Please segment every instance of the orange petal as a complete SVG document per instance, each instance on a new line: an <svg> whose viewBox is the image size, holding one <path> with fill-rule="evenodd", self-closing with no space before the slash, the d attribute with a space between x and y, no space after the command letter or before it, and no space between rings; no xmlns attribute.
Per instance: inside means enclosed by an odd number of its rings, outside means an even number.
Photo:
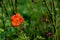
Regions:
<svg viewBox="0 0 60 40"><path fill-rule="evenodd" d="M14 14L11 18L11 20L14 20L15 19L15 15Z"/></svg>
<svg viewBox="0 0 60 40"><path fill-rule="evenodd" d="M23 17L19 14L14 15L17 17Z"/></svg>
<svg viewBox="0 0 60 40"><path fill-rule="evenodd" d="M20 18L20 19L21 24L24 20L23 18Z"/></svg>
<svg viewBox="0 0 60 40"><path fill-rule="evenodd" d="M12 25L15 26L19 26L21 24L19 23L12 22Z"/></svg>

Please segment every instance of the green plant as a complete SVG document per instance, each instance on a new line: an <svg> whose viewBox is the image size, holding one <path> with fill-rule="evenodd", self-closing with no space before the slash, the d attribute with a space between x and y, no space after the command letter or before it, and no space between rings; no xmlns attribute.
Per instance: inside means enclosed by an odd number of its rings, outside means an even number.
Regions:
<svg viewBox="0 0 60 40"><path fill-rule="evenodd" d="M60 38L60 13L59 15L60 11L60 2L59 4L60 1L58 0L0 0L0 40L59 40ZM17 15L18 14L20 15Z"/></svg>

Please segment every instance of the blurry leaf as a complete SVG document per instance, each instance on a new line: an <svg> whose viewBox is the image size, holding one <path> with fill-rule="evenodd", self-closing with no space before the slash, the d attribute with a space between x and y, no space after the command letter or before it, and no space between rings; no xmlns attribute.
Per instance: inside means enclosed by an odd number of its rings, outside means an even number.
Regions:
<svg viewBox="0 0 60 40"><path fill-rule="evenodd" d="M0 28L0 33L5 31L4 30L4 29Z"/></svg>
<svg viewBox="0 0 60 40"><path fill-rule="evenodd" d="M29 25L27 21L23 21L25 22L23 23L25 26Z"/></svg>

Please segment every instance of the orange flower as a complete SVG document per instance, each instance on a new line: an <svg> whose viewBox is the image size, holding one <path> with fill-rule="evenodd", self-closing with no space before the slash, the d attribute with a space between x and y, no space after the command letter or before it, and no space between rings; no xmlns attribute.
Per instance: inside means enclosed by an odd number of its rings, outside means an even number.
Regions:
<svg viewBox="0 0 60 40"><path fill-rule="evenodd" d="M11 17L12 23L12 25L17 27L18 26L22 23L23 23L24 19L23 18L20 14L17 13Z"/></svg>

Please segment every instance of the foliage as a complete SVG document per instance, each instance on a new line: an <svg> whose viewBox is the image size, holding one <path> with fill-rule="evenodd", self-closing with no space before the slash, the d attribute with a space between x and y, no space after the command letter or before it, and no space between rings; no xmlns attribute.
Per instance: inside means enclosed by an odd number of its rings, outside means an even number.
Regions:
<svg viewBox="0 0 60 40"><path fill-rule="evenodd" d="M60 11L60 2L59 4L60 0L0 0L0 40L59 40L60 38L60 13L59 15ZM12 22L11 17L16 15L18 12L22 17L23 19L24 17L24 22L20 24L19 22L19 26L16 27L12 25ZM14 16L15 19L12 21L15 21L14 24L15 22L16 24L16 19ZM20 18L19 16L18 18Z"/></svg>

